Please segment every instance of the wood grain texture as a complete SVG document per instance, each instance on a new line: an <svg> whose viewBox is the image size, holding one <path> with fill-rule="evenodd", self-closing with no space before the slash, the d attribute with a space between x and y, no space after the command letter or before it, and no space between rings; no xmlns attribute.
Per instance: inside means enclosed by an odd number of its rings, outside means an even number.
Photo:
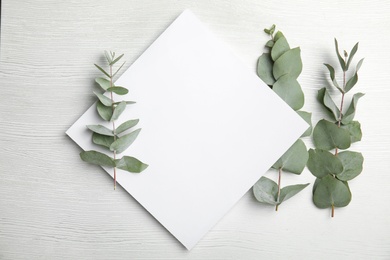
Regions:
<svg viewBox="0 0 390 260"><path fill-rule="evenodd" d="M390 192L388 186L390 182L390 119L390 89L387 82L390 59L389 43L390 5L386 0L362 1L273 1L181 1L167 0L161 1L89 0L85 1L5 0L2 4L0 71L0 84L2 91L0 108L0 259L286 259L390 259ZM360 41L358 57L366 57L356 90L367 94L359 102L357 116L363 127L363 141L353 145L352 149L360 151L365 155L364 173L350 183L354 199L348 207L336 210L336 217L331 220L329 211L316 209L311 201L311 185L290 201L282 205L278 214L270 207L258 204L249 191L225 217L189 252L177 241L124 190L113 191L111 178L99 168L83 163L79 158L80 149L65 134L66 129L93 103L93 78L99 74L91 64L102 61L102 50L107 49L125 53L128 67L183 10L189 8L253 70L267 38L261 30L275 22L283 32L292 46L301 46L304 67L300 81L306 96L305 110L314 112L314 122L324 116L315 98L317 90L326 85L324 62L336 64L332 38L337 37L342 48L349 50L355 42ZM306 169L301 176L283 176L283 185L295 183L314 182L314 178ZM275 172L268 172L268 176L275 178ZM312 142L307 138L306 143L310 147Z"/></svg>

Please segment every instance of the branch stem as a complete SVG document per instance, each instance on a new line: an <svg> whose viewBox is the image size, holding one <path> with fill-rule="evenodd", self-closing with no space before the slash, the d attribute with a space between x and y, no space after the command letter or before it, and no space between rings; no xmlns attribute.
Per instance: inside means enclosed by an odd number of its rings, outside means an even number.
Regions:
<svg viewBox="0 0 390 260"><path fill-rule="evenodd" d="M113 87L112 72L112 65L110 65L110 87ZM112 124L114 136L114 141L116 141L116 132L115 123L116 122L112 121ZM114 167L114 190L116 190L116 167ZM113 94L111 91L110 94L111 100L113 104L112 105L112 111L114 111L114 103ZM113 154L114 160L116 160L116 152L114 149Z"/></svg>
<svg viewBox="0 0 390 260"><path fill-rule="evenodd" d="M278 173L278 188L277 199L277 203L279 203L281 188L281 182L282 168L279 168ZM278 208L279 204L277 204L275 208L275 211L278 211Z"/></svg>

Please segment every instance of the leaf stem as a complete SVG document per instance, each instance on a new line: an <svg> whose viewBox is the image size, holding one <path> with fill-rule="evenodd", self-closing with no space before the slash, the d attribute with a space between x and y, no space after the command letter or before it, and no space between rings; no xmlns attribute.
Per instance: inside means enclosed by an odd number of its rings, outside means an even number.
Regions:
<svg viewBox="0 0 390 260"><path fill-rule="evenodd" d="M112 121L113 131L114 137L114 141L116 141L116 132L115 123L116 122ZM110 87L113 87L112 74L112 65L110 65ZM114 167L114 190L116 190L116 167ZM113 92L110 92L110 95L112 103L112 109L114 112L114 105ZM114 160L116 160L116 150L114 150L113 153Z"/></svg>
<svg viewBox="0 0 390 260"><path fill-rule="evenodd" d="M281 180L282 168L279 168L278 173L278 188L277 199L277 203L279 203L281 188ZM278 211L278 208L279 204L277 204L275 208L275 211Z"/></svg>
<svg viewBox="0 0 390 260"><path fill-rule="evenodd" d="M338 120L338 122L337 123L339 128L341 127L341 123L343 114L343 109L344 103L345 93L344 91L346 83L346 71L343 70L343 90L341 99L340 110L340 114ZM338 154L338 149L336 146L335 152L335 156L339 155Z"/></svg>
<svg viewBox="0 0 390 260"><path fill-rule="evenodd" d="M334 217L335 209L333 203L331 206L332 211L331 212L331 217L333 218Z"/></svg>

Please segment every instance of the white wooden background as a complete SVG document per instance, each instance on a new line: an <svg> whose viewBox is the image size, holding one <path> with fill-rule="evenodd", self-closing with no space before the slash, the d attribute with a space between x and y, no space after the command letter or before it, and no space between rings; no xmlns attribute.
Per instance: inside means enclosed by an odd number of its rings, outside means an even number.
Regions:
<svg viewBox="0 0 390 260"><path fill-rule="evenodd" d="M244 1L182 1L166 0L162 1L94 0L79 1L21 0L6 0L2 3L0 83L1 88L0 105L0 259L286 259L390 259L390 87L388 79L390 64L390 2L386 0L322 1L301 0L291 1L252 0ZM349 184L354 198L348 207L336 210L336 217L331 220L329 210L319 210L311 202L311 185L301 193L281 206L277 214L271 207L258 204L249 191L237 204L198 244L192 251L188 251L130 196L121 188L113 191L111 178L100 168L83 163L79 158L80 148L65 135L65 130L94 102L93 89L93 78L99 74L92 64L101 62L103 49L126 53L127 68L185 8L190 8L218 37L225 41L253 71L267 38L262 29L274 23L283 31L292 46L301 46L304 69L299 79L306 95L305 110L314 112L314 122L324 115L315 98L317 90L326 85L324 62L335 64L333 38L337 37L342 49L350 50L355 42L360 41L360 49L355 59L365 57L358 85L353 90L367 93L358 103L357 119L363 124L363 141L351 147L365 155L364 172ZM301 176L283 176L283 185L295 183L314 182L314 178L306 169ZM312 147L311 139L306 138L307 147ZM269 173L270 178L275 178L275 173Z"/></svg>

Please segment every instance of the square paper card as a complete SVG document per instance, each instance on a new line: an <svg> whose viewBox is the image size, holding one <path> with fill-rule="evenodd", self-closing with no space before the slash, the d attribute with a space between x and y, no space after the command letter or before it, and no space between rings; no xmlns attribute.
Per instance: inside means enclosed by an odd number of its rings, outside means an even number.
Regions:
<svg viewBox="0 0 390 260"><path fill-rule="evenodd" d="M136 140L122 155L133 156L150 165L147 169L138 175L118 170L117 181L129 193L173 235L189 250L193 247L229 210L296 140L309 126L248 68L188 10L183 12L117 81L114 85L125 86L130 90L128 95L124 97L116 96L115 100L135 100L137 104L129 105L118 121L117 125L127 120L139 118L142 130ZM85 125L98 124L108 125L98 117L94 104L66 133L85 150L100 150L91 141L91 133ZM113 169L105 169L112 177Z"/></svg>

